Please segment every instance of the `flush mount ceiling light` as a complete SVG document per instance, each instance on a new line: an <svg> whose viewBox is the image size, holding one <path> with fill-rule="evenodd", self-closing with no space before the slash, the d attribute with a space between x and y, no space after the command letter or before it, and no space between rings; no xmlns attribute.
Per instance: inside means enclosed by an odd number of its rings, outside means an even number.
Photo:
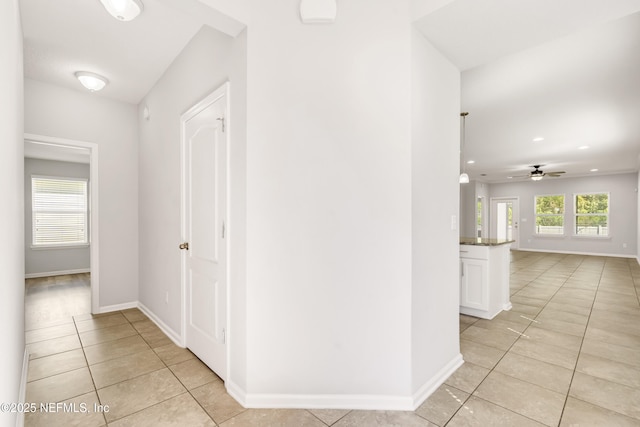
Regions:
<svg viewBox="0 0 640 427"><path fill-rule="evenodd" d="M301 0L300 7L300 13L302 22L306 24L330 24L334 22L336 18L337 10L336 0Z"/></svg>
<svg viewBox="0 0 640 427"><path fill-rule="evenodd" d="M104 88L109 81L104 77L94 73L81 71L77 71L75 75L84 87L93 92L98 91Z"/></svg>
<svg viewBox="0 0 640 427"><path fill-rule="evenodd" d="M112 16L121 21L130 21L136 18L143 10L143 5L140 0L100 0L105 8Z"/></svg>

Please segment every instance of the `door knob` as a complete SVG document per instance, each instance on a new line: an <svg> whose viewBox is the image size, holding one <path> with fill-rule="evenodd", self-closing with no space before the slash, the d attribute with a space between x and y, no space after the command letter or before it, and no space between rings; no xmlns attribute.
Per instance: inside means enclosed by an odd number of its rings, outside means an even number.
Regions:
<svg viewBox="0 0 640 427"><path fill-rule="evenodd" d="M189 250L189 243L187 242L185 242L181 244L180 243L179 248L182 250Z"/></svg>

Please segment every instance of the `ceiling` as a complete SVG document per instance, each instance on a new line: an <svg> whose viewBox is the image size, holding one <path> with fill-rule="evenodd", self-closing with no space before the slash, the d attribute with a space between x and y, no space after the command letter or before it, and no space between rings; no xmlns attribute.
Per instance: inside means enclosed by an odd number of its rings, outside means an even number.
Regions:
<svg viewBox="0 0 640 427"><path fill-rule="evenodd" d="M186 13L172 0L143 0L144 11L136 20L127 22L118 21L108 14L99 0L20 0L24 40L24 77L78 90L84 90L73 74L77 71L90 71L106 77L110 83L97 95L130 103L137 104L145 96L184 47L203 25L203 20L194 14ZM180 0L186 4L190 0Z"/></svg>
<svg viewBox="0 0 640 427"><path fill-rule="evenodd" d="M544 172L566 171L562 178L637 171L640 161L640 12L640 0L520 0L455 0L420 20L416 25L438 49L463 71L461 110L469 113L465 120L464 167L471 179L486 182L508 182L519 179L526 180L532 165L546 165L541 168ZM537 143L534 138L545 138Z"/></svg>
<svg viewBox="0 0 640 427"><path fill-rule="evenodd" d="M530 165L543 164L545 171L566 171L565 177L638 171L640 157L640 0L449 0L437 2L440 7L417 22L416 26L434 45L462 71L462 111L467 111L464 159L476 161L464 166L472 179L488 182L507 182L527 173ZM203 25L218 22L201 0L143 0L145 10L135 21L119 22L106 13L99 0L20 0L24 41L25 77L83 91L73 74L79 70L95 72L109 78L110 84L96 95L136 104L144 97L187 43ZM543 141L533 143L535 137L544 137Z"/></svg>

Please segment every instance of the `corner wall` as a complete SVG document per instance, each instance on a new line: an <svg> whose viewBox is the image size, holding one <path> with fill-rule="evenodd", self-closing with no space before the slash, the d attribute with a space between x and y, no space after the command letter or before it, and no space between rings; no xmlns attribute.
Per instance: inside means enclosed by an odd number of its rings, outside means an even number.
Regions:
<svg viewBox="0 0 640 427"><path fill-rule="evenodd" d="M96 96L90 93L72 90L34 80L25 79L25 133L95 143L99 146L99 219L100 307L105 308L134 303L138 298L138 178L137 172L138 150L136 109L133 105Z"/></svg>
<svg viewBox="0 0 640 427"><path fill-rule="evenodd" d="M246 68L246 32L234 39L209 27L203 27L186 46L138 106L140 150L139 169L140 195L139 201L140 265L140 281L139 301L179 339L182 331L181 274L181 253L177 246L181 243L181 154L180 116L190 108L225 82L230 81L231 110L230 115L230 205L229 232L230 246L229 297L231 302L228 335L232 353L229 362L231 380L243 388L246 384L245 375L246 341L244 273L245 188ZM143 116L145 105L149 107L150 117L147 121ZM169 294L169 302L165 303L165 293Z"/></svg>
<svg viewBox="0 0 640 427"><path fill-rule="evenodd" d="M253 3L248 35L247 230L248 403L253 406L303 405L341 407L390 407L411 397L411 27L408 1L378 2L359 0L340 2L337 21L331 25L303 25L299 19L299 0Z"/></svg>
<svg viewBox="0 0 640 427"><path fill-rule="evenodd" d="M0 403L21 403L21 380L23 374L25 350L24 323L24 214L23 210L24 184L23 103L23 56L22 33L18 0L6 0L0 2L0 178L2 186L3 209L0 210L0 234L3 240L0 250L0 285L2 289L2 296L0 300L0 324L4 325L0 355ZM17 414L3 411L0 414L0 426L16 426Z"/></svg>
<svg viewBox="0 0 640 427"><path fill-rule="evenodd" d="M413 60L412 93L413 98L412 173L412 290L411 301L412 323L412 390L418 403L432 392L462 363L459 347L459 263L459 234L458 229L459 193L464 186L458 183L460 102L460 72L414 29L412 39ZM475 194L475 183L465 185Z"/></svg>

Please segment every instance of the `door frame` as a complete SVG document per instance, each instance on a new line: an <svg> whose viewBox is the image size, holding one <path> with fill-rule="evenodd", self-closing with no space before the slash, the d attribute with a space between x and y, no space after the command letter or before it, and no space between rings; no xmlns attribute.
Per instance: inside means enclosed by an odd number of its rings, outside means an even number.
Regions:
<svg viewBox="0 0 640 427"><path fill-rule="evenodd" d="M99 199L98 144L90 142L60 138L34 134L24 133L24 140L59 147L67 147L87 149L89 152L89 164L90 168L89 189L90 193L89 214L90 227L89 231L90 251L90 270L91 278L90 282L91 292L91 311L94 315L100 313L99 290L99 205Z"/></svg>
<svg viewBox="0 0 640 427"><path fill-rule="evenodd" d="M514 207L512 211L514 218L513 218L515 225L512 229L512 232L515 237L515 242L511 244L511 249L519 249L520 228L519 197L517 196L506 196L502 197L490 197L490 238L497 238L497 202L506 202L511 201Z"/></svg>
<svg viewBox="0 0 640 427"><path fill-rule="evenodd" d="M225 343L226 347L226 369L225 378L229 378L231 362L230 353L231 336L230 307L231 282L230 265L230 243L233 230L233 222L230 216L231 182L230 175L230 143L231 139L230 98L230 82L226 81L195 104L182 114L180 118L180 135L181 199L180 203L181 221L181 241L175 244L183 243L187 237L186 222L186 211L187 171L185 167L186 155L186 122L207 106L223 96L226 96L224 120L226 153L226 204L225 215L226 219L225 228L226 237L224 241L226 252L226 313L225 317L226 327ZM187 327L188 317L186 252L181 250L181 345L187 349Z"/></svg>

